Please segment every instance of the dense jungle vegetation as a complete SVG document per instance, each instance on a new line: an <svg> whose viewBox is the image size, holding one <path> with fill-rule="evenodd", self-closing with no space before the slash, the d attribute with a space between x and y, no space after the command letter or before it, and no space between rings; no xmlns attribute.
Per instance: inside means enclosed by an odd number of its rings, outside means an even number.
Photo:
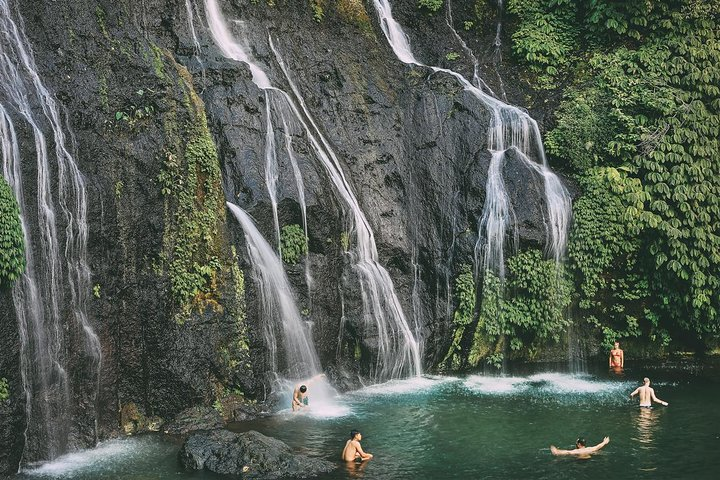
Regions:
<svg viewBox="0 0 720 480"><path fill-rule="evenodd" d="M682 347L701 351L716 347L720 326L720 48L718 37L720 10L719 1L595 0L510 0L506 6L512 17L506 34L511 36L514 60L524 67L526 79L539 97L562 96L547 126L545 145L553 165L573 178L581 188L573 209L574 218L568 250L568 267L573 286L573 316L601 332L606 347L616 338L641 337L656 347ZM539 330L541 325L530 324L527 328Z"/></svg>

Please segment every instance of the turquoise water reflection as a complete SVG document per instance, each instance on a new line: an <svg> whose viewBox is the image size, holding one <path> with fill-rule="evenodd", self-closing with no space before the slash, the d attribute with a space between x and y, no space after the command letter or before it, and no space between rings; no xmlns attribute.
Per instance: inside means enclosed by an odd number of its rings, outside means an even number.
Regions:
<svg viewBox="0 0 720 480"><path fill-rule="evenodd" d="M321 478L411 479L620 478L715 478L720 461L715 451L720 441L720 414L714 404L720 393L719 375L712 368L707 375L672 369L629 370L621 378L603 371L592 375L520 372L504 377L474 375L462 378L428 377L376 386L341 396L337 401L351 413L340 416L278 414L274 417L230 426L235 432L252 429L282 439L301 453L337 460L349 430L355 427L363 432L363 447L376 458L362 467L340 465L337 471ZM116 478L120 479L221 478L208 474L187 474L180 471L176 462L178 445L156 435L103 444L98 450L78 454L79 458L90 459L85 466L66 461L64 470L59 467L63 460L23 474L22 478ZM588 460L550 456L549 444L569 449L579 435L594 445L606 435L612 437L609 446ZM645 375L649 375L659 397L670 402L670 406L645 411L627 397Z"/></svg>

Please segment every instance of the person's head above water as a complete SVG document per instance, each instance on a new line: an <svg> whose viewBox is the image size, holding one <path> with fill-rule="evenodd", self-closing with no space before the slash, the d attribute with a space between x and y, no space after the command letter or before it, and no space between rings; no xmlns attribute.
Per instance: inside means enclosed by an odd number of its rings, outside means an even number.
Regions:
<svg viewBox="0 0 720 480"><path fill-rule="evenodd" d="M614 343L614 348L617 349L619 348L619 341L616 340Z"/></svg>
<svg viewBox="0 0 720 480"><path fill-rule="evenodd" d="M350 440L355 440L357 436L357 441L361 440L362 436L360 432L356 430L351 430L350 433Z"/></svg>
<svg viewBox="0 0 720 480"><path fill-rule="evenodd" d="M650 379L647 377L646 376L643 380L643 381L645 385L649 385L650 383Z"/></svg>
<svg viewBox="0 0 720 480"><path fill-rule="evenodd" d="M579 448L584 448L586 445L585 439L581 437L576 440L576 447Z"/></svg>
<svg viewBox="0 0 720 480"><path fill-rule="evenodd" d="M307 391L307 387L305 385L301 385L299 388L299 391L303 393L305 393Z"/></svg>

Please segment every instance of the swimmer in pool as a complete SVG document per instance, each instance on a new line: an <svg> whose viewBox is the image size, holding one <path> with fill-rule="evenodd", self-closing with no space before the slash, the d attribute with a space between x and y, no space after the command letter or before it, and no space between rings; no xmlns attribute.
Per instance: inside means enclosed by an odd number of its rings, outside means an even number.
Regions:
<svg viewBox="0 0 720 480"><path fill-rule="evenodd" d="M373 458L372 454L364 452L360 444L362 438L362 434L356 430L352 430L341 455L342 459L347 462L361 461L369 460Z"/></svg>
<svg viewBox="0 0 720 480"><path fill-rule="evenodd" d="M572 450L565 450L559 449L553 445L550 446L551 453L556 456L569 455L579 456L581 458L589 458L589 455L596 452L608 444L610 440L609 437L605 437L601 443L591 447L587 447L583 438L578 438L576 441L576 448Z"/></svg>
<svg viewBox="0 0 720 480"><path fill-rule="evenodd" d="M658 399L655 395L654 389L649 386L650 382L649 378L645 377L643 381L644 385L639 387L629 395L632 399L635 395L639 395L640 401L640 407L651 408L651 400L662 405L667 406L668 402Z"/></svg>

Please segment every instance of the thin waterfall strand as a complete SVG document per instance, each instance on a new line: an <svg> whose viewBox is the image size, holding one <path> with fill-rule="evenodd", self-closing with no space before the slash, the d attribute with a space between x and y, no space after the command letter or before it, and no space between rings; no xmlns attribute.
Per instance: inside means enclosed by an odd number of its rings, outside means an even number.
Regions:
<svg viewBox="0 0 720 480"><path fill-rule="evenodd" d="M280 259L259 231L249 215L239 207L228 202L227 206L241 225L245 234L248 255L262 301L262 309L266 344L270 346L271 363L275 373L282 374L293 379L306 379L321 372L320 363L307 325L302 319L295 303L291 288ZM284 365L280 365L277 353L278 331L283 337Z"/></svg>

